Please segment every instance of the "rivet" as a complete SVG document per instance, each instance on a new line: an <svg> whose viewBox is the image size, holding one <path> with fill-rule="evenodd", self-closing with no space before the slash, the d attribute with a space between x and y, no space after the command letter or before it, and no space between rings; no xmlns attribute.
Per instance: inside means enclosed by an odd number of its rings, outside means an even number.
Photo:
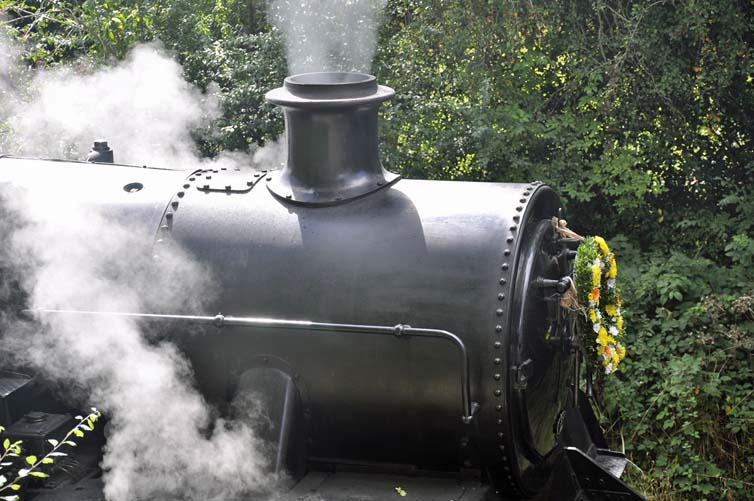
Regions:
<svg viewBox="0 0 754 501"><path fill-rule="evenodd" d="M501 378L501 374L499 373L495 373L493 377L495 379L493 380L499 381Z"/></svg>
<svg viewBox="0 0 754 501"><path fill-rule="evenodd" d="M186 183L188 184L184 184L183 187L185 189L186 189L190 188L190 184Z"/></svg>
<svg viewBox="0 0 754 501"><path fill-rule="evenodd" d="M519 215L515 215L513 218L513 219L517 224L520 220L520 216Z"/></svg>
<svg viewBox="0 0 754 501"><path fill-rule="evenodd" d="M526 199L525 198L521 198L523 199L520 199L520 203L526 203Z"/></svg>
<svg viewBox="0 0 754 501"><path fill-rule="evenodd" d="M232 190L232 186L230 185L226 185L225 188L226 191L230 191Z"/></svg>
<svg viewBox="0 0 754 501"><path fill-rule="evenodd" d="M495 408L495 410L499 412L503 410L501 409L503 408L501 404L497 404Z"/></svg>
<svg viewBox="0 0 754 501"><path fill-rule="evenodd" d="M173 213L168 212L168 213L165 214L165 218L169 220L173 218Z"/></svg>
<svg viewBox="0 0 754 501"><path fill-rule="evenodd" d="M225 171L228 169L226 167L222 167L221 170ZM215 172L217 172L216 170Z"/></svg>
<svg viewBox="0 0 754 501"><path fill-rule="evenodd" d="M497 435L498 438L500 439L504 438L504 434L502 432L498 432ZM505 446L504 445L500 445L500 449L503 450L505 450Z"/></svg>
<svg viewBox="0 0 754 501"><path fill-rule="evenodd" d="M493 363L496 365L500 365L501 363L501 359L497 357L493 359Z"/></svg>
<svg viewBox="0 0 754 501"><path fill-rule="evenodd" d="M502 425L503 424L503 420L501 419L497 419L496 423L499 425Z"/></svg>
<svg viewBox="0 0 754 501"><path fill-rule="evenodd" d="M504 470L506 471L510 471L510 467L506 465L505 467L504 465Z"/></svg>
<svg viewBox="0 0 754 501"><path fill-rule="evenodd" d="M213 177L211 175L207 175L205 178L209 180L210 179Z"/></svg>
<svg viewBox="0 0 754 501"><path fill-rule="evenodd" d="M257 172L256 172L252 175L255 177L260 177L261 175L261 173Z"/></svg>
<svg viewBox="0 0 754 501"><path fill-rule="evenodd" d="M182 191L178 191L180 192L177 192L177 196L180 198L181 198L186 194Z"/></svg>
<svg viewBox="0 0 754 501"><path fill-rule="evenodd" d="M502 391L500 389L496 389L494 392L494 395L498 397L502 395Z"/></svg>
<svg viewBox="0 0 754 501"><path fill-rule="evenodd" d="M509 267L508 263L503 263L501 267L502 270L505 271L509 269Z"/></svg>
<svg viewBox="0 0 754 501"><path fill-rule="evenodd" d="M502 332L503 328L502 325L496 325L495 327L495 331L499 333Z"/></svg>
<svg viewBox="0 0 754 501"><path fill-rule="evenodd" d="M498 316L502 316L503 314L503 310L501 309L497 309L496 311L496 315Z"/></svg>
<svg viewBox="0 0 754 501"><path fill-rule="evenodd" d="M292 199L292 195L291 194L287 194L289 195L286 195L286 199Z"/></svg>
<svg viewBox="0 0 754 501"><path fill-rule="evenodd" d="M509 243L511 243L515 240L514 239L513 237L509 237L505 240Z"/></svg>
<svg viewBox="0 0 754 501"><path fill-rule="evenodd" d="M205 184L204 186L203 184L203 188L204 190L208 190L210 189L210 185L209 184Z"/></svg>
<svg viewBox="0 0 754 501"><path fill-rule="evenodd" d="M255 181L247 181L246 185L249 186L253 186L254 182Z"/></svg>
<svg viewBox="0 0 754 501"><path fill-rule="evenodd" d="M497 297L499 301L503 301L505 299L505 295L501 293L497 295Z"/></svg>
<svg viewBox="0 0 754 501"><path fill-rule="evenodd" d="M196 178L195 177L191 177L190 176L189 181L195 181Z"/></svg>
<svg viewBox="0 0 754 501"><path fill-rule="evenodd" d="M511 232L515 232L517 228L514 224L513 226L512 226L509 228Z"/></svg>
<svg viewBox="0 0 754 501"><path fill-rule="evenodd" d="M266 179L267 181L271 181L272 180L272 176L270 176L266 177Z"/></svg>
<svg viewBox="0 0 754 501"><path fill-rule="evenodd" d="M501 278L499 281L500 285L505 285L507 282L506 278Z"/></svg>
<svg viewBox="0 0 754 501"><path fill-rule="evenodd" d="M523 207L521 206L517 206L516 208L516 212L517 211L519 212L523 210Z"/></svg>
<svg viewBox="0 0 754 501"><path fill-rule="evenodd" d="M177 201L173 201L171 204L171 205L174 210L178 208L179 204L179 202Z"/></svg>
<svg viewBox="0 0 754 501"><path fill-rule="evenodd" d="M494 343L494 348L499 349L501 346L501 342L497 341L495 342Z"/></svg>
<svg viewBox="0 0 754 501"><path fill-rule="evenodd" d="M506 256L509 256L511 252L510 249L505 249L503 253L505 257Z"/></svg>

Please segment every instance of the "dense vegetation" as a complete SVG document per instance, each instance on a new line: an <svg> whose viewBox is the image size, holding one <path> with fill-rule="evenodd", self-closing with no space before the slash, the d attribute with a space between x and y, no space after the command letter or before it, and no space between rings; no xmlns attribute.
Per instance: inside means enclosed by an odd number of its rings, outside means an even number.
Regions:
<svg viewBox="0 0 754 501"><path fill-rule="evenodd" d="M384 108L382 127L385 165L410 177L500 181L542 180L555 186L567 200L570 224L578 233L605 235L619 255L629 353L618 374L602 382L601 418L611 440L641 468L631 470L629 481L656 499L754 499L754 136L754 0L571 0L565 1L389 0L373 70L381 82L398 89L397 97ZM205 89L212 81L220 86L224 113L212 133L197 131L197 142L208 157L223 150L248 149L275 137L283 130L280 114L263 103L263 92L279 84L286 72L281 38L266 22L264 0L167 0L157 3L134 0L0 0L11 34L24 41L29 68L65 64L84 56L92 66L113 63L140 41L160 39L183 63L186 79Z"/></svg>

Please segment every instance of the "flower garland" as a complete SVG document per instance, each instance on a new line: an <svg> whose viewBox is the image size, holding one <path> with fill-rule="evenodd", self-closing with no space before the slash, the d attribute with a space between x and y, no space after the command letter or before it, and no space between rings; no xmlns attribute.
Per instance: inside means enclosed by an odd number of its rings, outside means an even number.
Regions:
<svg viewBox="0 0 754 501"><path fill-rule="evenodd" d="M620 292L616 285L617 273L617 263L605 240L600 236L585 237L578 247L574 265L574 271L578 302L584 315L581 322L585 324L586 332L593 332L596 336L596 343L585 343L588 350L591 345L606 374L615 372L626 354L626 348L622 342L624 322L621 313L621 301Z"/></svg>

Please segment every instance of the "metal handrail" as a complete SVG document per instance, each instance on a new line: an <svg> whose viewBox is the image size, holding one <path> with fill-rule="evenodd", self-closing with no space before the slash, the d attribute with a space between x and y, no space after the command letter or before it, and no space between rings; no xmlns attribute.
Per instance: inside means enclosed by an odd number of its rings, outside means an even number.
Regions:
<svg viewBox="0 0 754 501"><path fill-rule="evenodd" d="M479 403L471 401L470 391L469 359L465 344L458 336L449 331L436 329L416 328L403 324L390 326L313 322L306 320L285 320L273 318L225 316L221 314L209 316L109 312L72 310L41 309L24 310L28 314L44 314L108 316L152 321L183 322L202 324L211 324L219 328L226 326L241 326L255 328L304 330L313 331L346 332L384 335L438 338L450 341L457 349L461 358L461 376L462 420L463 424L470 424L479 409Z"/></svg>

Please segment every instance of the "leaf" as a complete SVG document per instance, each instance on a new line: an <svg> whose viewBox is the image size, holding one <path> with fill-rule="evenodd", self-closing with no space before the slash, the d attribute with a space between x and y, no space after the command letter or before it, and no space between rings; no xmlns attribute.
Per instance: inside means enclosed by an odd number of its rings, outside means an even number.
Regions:
<svg viewBox="0 0 754 501"><path fill-rule="evenodd" d="M84 437L84 433L80 430L77 428L76 428L72 430L73 434L79 438Z"/></svg>
<svg viewBox="0 0 754 501"><path fill-rule="evenodd" d="M50 457L64 457L69 455L63 452L51 452L47 455Z"/></svg>
<svg viewBox="0 0 754 501"><path fill-rule="evenodd" d="M5 476L1 475L0 476L0 487L4 485L7 481L7 478Z"/></svg>
<svg viewBox="0 0 754 501"><path fill-rule="evenodd" d="M10 444L10 443L9 439L6 438L3 442L3 447L6 451L9 448Z"/></svg>
<svg viewBox="0 0 754 501"><path fill-rule="evenodd" d="M45 457L47 458L43 458L41 462L43 464L50 464L54 463L54 459L50 457Z"/></svg>
<svg viewBox="0 0 754 501"><path fill-rule="evenodd" d="M22 487L18 484L12 484L9 486L11 490L17 491Z"/></svg>
<svg viewBox="0 0 754 501"><path fill-rule="evenodd" d="M37 457L33 455L30 455L25 458L26 463L27 463L30 465L34 465L37 461Z"/></svg>
<svg viewBox="0 0 754 501"><path fill-rule="evenodd" d="M64 445L68 445L72 447L76 447L77 445L74 441L68 440L63 442Z"/></svg>
<svg viewBox="0 0 754 501"><path fill-rule="evenodd" d="M58 440L52 439L48 439L48 441L53 447L57 447L59 444Z"/></svg>
<svg viewBox="0 0 754 501"><path fill-rule="evenodd" d="M18 472L18 477L23 478L29 475L29 469L20 469Z"/></svg>
<svg viewBox="0 0 754 501"><path fill-rule="evenodd" d="M29 473L29 475L40 478L48 478L49 476L48 474L38 471L33 471Z"/></svg>
<svg viewBox="0 0 754 501"><path fill-rule="evenodd" d="M11 495L13 496L0 496L0 500L5 501L19 501L19 496L15 495Z"/></svg>

